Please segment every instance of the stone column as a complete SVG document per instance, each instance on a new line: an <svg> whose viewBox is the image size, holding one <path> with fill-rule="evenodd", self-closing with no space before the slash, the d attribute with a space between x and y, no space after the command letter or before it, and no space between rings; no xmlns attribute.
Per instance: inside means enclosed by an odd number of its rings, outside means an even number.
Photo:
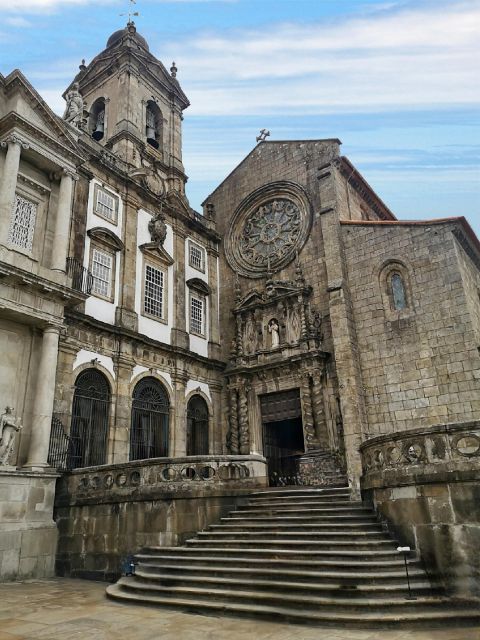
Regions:
<svg viewBox="0 0 480 640"><path fill-rule="evenodd" d="M47 461L49 446L57 365L59 336L60 331L59 327L49 326L43 331L42 346L35 393L32 420L32 428L27 462L25 466L33 468L44 468L48 466Z"/></svg>
<svg viewBox="0 0 480 640"><path fill-rule="evenodd" d="M239 446L240 454L245 455L250 454L250 436L249 427L248 404L248 398L249 386L244 383L239 390Z"/></svg>
<svg viewBox="0 0 480 640"><path fill-rule="evenodd" d="M65 168L61 176L56 217L52 251L51 266L52 269L64 272L66 269L66 262L69 245L69 238L70 224L72 212L72 200L74 180L78 180L77 174L72 170Z"/></svg>
<svg viewBox="0 0 480 640"><path fill-rule="evenodd" d="M327 450L331 449L329 438L324 401L323 378L321 371L316 370L312 372L312 379L313 385L312 389L313 411L316 435L321 449Z"/></svg>
<svg viewBox="0 0 480 640"><path fill-rule="evenodd" d="M305 450L308 451L319 447L315 432L312 404L310 381L310 375L305 373L302 377L301 394L301 399L303 419L303 427L305 438Z"/></svg>
<svg viewBox="0 0 480 640"><path fill-rule="evenodd" d="M189 336L187 332L186 315L188 311L186 303L186 297L187 295L185 277L185 234L177 222L174 226L174 256L175 260L174 267L174 282L175 290L174 303L173 326L171 332L171 340L172 346L177 346L188 350L190 345Z"/></svg>
<svg viewBox="0 0 480 640"><path fill-rule="evenodd" d="M20 160L21 150L29 148L29 145L16 135L12 134L0 143L0 146L7 149L3 172L0 181L0 244L6 245L7 241L15 195Z"/></svg>
<svg viewBox="0 0 480 640"><path fill-rule="evenodd" d="M239 436L238 413L238 404L237 391L234 387L227 390L229 411L229 422L228 443L229 453L235 455L239 453Z"/></svg>
<svg viewBox="0 0 480 640"><path fill-rule="evenodd" d="M219 318L218 295L218 268L217 260L218 252L210 248L207 249L208 261L208 279L211 292L208 297L209 309L209 357L219 359L220 357Z"/></svg>

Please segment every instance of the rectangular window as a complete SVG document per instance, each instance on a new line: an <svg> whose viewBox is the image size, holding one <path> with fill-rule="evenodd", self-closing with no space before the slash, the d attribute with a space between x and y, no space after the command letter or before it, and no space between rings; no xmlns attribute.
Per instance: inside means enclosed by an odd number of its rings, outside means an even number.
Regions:
<svg viewBox="0 0 480 640"><path fill-rule="evenodd" d="M162 319L164 318L164 272L150 265L146 264L145 269L144 296L144 314L152 316Z"/></svg>
<svg viewBox="0 0 480 640"><path fill-rule="evenodd" d="M110 254L93 247L92 256L91 269L93 277L93 283L92 292L106 298L111 298L112 292L113 256Z"/></svg>
<svg viewBox="0 0 480 640"><path fill-rule="evenodd" d="M205 272L205 253L203 248L191 242L189 244L189 262L190 266L200 271Z"/></svg>
<svg viewBox="0 0 480 640"><path fill-rule="evenodd" d="M12 212L12 216L11 221L8 238L9 243L28 251L32 251L36 217L37 215L37 204L16 194Z"/></svg>
<svg viewBox="0 0 480 640"><path fill-rule="evenodd" d="M204 335L204 300L201 298L191 294L190 303L190 332L196 334L200 335Z"/></svg>
<svg viewBox="0 0 480 640"><path fill-rule="evenodd" d="M97 185L95 186L95 213L115 223L116 223L117 219L118 198L108 192Z"/></svg>

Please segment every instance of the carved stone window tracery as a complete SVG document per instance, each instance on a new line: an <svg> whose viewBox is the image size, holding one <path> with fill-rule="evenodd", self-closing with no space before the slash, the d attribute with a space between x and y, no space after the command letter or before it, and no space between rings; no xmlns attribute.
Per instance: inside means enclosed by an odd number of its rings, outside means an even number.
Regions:
<svg viewBox="0 0 480 640"><path fill-rule="evenodd" d="M232 224L225 241L225 249L228 262L237 273L252 278L261 277L268 273L277 271L292 261L307 239L312 221L311 206L306 194L300 186L290 182L283 181L269 184L253 192L241 203L233 217Z"/></svg>

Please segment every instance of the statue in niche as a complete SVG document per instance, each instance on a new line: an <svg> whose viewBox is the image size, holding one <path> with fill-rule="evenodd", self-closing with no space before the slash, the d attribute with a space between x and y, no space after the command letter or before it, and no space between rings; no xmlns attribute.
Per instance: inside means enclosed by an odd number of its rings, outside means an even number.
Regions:
<svg viewBox="0 0 480 640"><path fill-rule="evenodd" d="M157 244L158 246L162 246L166 238L167 232L167 227L165 221L165 217L161 209L151 218L148 224L148 230L150 234L152 242Z"/></svg>
<svg viewBox="0 0 480 640"><path fill-rule="evenodd" d="M79 83L74 83L66 96L66 109L63 118L66 122L78 127L82 126L83 121L84 101L79 91Z"/></svg>
<svg viewBox="0 0 480 640"><path fill-rule="evenodd" d="M22 428L22 426L18 425L14 413L14 408L7 406L4 413L0 416L0 465L8 465L11 456L13 451L17 434Z"/></svg>
<svg viewBox="0 0 480 640"><path fill-rule="evenodd" d="M247 354L253 354L256 350L256 338L255 323L253 317L249 315L246 322L245 326L244 335L244 352Z"/></svg>
<svg viewBox="0 0 480 640"><path fill-rule="evenodd" d="M271 338L271 348L274 349L280 347L280 342L279 325L276 319L271 319L268 324L268 330L270 334Z"/></svg>
<svg viewBox="0 0 480 640"><path fill-rule="evenodd" d="M300 337L301 323L300 316L297 307L293 307L289 310L288 317L288 343L297 343Z"/></svg>

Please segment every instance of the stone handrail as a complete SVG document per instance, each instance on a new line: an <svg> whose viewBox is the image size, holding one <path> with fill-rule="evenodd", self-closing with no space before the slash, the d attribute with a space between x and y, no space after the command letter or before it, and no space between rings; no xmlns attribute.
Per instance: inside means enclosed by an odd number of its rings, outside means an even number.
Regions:
<svg viewBox="0 0 480 640"><path fill-rule="evenodd" d="M383 435L372 438L363 443L360 447L364 474L364 479L381 472L383 474L393 471L405 473L410 472L435 473L435 469L441 466L445 469L461 468L466 469L480 466L480 421L440 425Z"/></svg>
<svg viewBox="0 0 480 640"><path fill-rule="evenodd" d="M177 458L161 458L133 461L117 464L75 469L65 475L63 482L63 494L67 493L71 499L98 498L109 498L130 495L158 495L189 491L228 488L233 484L249 486L264 484L267 473L265 460L262 456L253 454L240 456L221 455L217 456L193 456Z"/></svg>

